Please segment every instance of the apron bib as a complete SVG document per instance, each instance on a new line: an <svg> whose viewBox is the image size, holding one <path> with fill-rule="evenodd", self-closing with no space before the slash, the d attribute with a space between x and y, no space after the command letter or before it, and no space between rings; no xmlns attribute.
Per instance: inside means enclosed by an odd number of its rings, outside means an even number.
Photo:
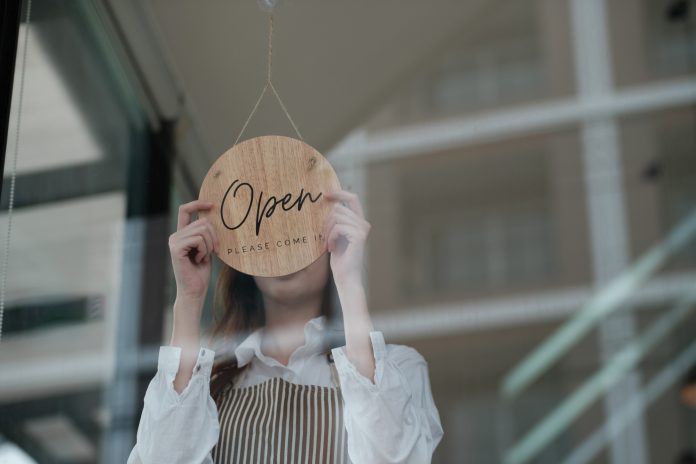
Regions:
<svg viewBox="0 0 696 464"><path fill-rule="evenodd" d="M244 464L272 463L283 464L348 464L345 427L343 421L343 406L336 368L328 354L334 386L330 387L296 384L277 377L252 386L237 388L227 388L222 394L219 411L220 432L218 441L212 452L213 461L217 464L239 463Z"/></svg>

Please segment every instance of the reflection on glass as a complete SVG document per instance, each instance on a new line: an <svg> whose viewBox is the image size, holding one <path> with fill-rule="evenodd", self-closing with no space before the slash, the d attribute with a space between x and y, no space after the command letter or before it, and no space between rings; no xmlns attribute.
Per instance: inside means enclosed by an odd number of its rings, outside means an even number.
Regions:
<svg viewBox="0 0 696 464"><path fill-rule="evenodd" d="M696 26L696 3L677 0L527 0L516 2L475 2L452 38L418 59L391 89L374 89L375 103L355 125L357 136L336 145L351 156L337 161L339 176L351 176L372 227L365 251L365 298L374 325L388 344L413 347L426 362L433 403L444 433L433 454L432 463L594 463L669 464L693 459L696 428L694 403L696 242L693 232L696 203ZM184 129L163 123L161 133L148 126L134 87L158 89L159 82L130 82L117 64L129 60L127 41L94 17L90 2L33 0L35 17L30 30L0 367L0 463L125 462L134 446L146 390L158 371L158 360L175 362L179 353L171 343L178 294L166 240L177 227L178 207L195 196L201 152L194 159L176 146ZM206 45L196 60L218 60L219 36L202 32L217 29L211 17L194 25L181 2L150 1L147 5L155 24L175 24L192 35L162 35L160 46L171 49L182 77L198 74L179 46ZM221 330L212 290L202 302L201 334L210 349L186 358L192 374L212 369L259 325L248 324L235 334ZM187 88L181 92L198 106L202 121L228 120L218 112L219 89ZM18 110L14 93L0 214L0 239L7 233L10 167ZM216 261L210 281L231 285L231 272ZM384 25L385 37L399 37L387 17L369 16ZM205 376L197 375L197 399L207 401ZM396 67L398 56L386 55L372 66ZM325 45L352 44L350 38L325 36ZM236 379L250 386L258 372L250 369ZM261 339L252 337L238 352L253 352ZM332 370L308 366L306 372L321 372L330 386ZM431 33L419 18L409 18L421 34ZM282 280L264 282L267 297ZM328 325L341 335L340 313ZM135 20L124 15L114 21L122 27ZM220 438L214 433L201 439L212 446ZM186 383L170 370L173 387ZM355 10L356 19L379 13ZM23 55L22 25L17 56ZM321 349L313 360L328 360ZM208 413L219 405L210 397ZM250 277L240 285L253 290ZM155 385L170 387L163 377Z"/></svg>

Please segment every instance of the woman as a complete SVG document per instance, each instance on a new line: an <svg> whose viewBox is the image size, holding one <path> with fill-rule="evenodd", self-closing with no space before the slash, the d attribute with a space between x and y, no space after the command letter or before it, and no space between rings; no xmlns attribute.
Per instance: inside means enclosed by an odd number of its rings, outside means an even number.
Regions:
<svg viewBox="0 0 696 464"><path fill-rule="evenodd" d="M403 345L385 345L382 333L374 330L367 308L362 274L364 245L371 226L364 218L362 207L356 194L342 190L323 193L324 200L335 202L324 226L328 252L300 271L281 277L248 276L225 265L218 281L216 297L223 310L213 332L216 350L199 346L200 317L211 274L211 254L219 250L219 242L211 223L203 218L191 222L191 214L214 205L198 200L180 206L177 231L170 236L169 242L177 288L171 345L160 347L157 371L146 392L135 446L127 463L264 463L268 462L325 463L428 463L443 434L438 413L432 398L425 359L414 349ZM330 299L334 288L339 298L343 322L342 338L332 340L334 322ZM242 334L246 338L233 349L224 347Z"/></svg>

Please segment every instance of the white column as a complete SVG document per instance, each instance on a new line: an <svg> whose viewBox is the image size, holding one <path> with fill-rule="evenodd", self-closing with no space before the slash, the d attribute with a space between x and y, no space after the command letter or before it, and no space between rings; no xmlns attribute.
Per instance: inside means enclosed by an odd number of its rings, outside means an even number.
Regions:
<svg viewBox="0 0 696 464"><path fill-rule="evenodd" d="M629 261L629 245L622 177L622 170L617 122L614 115L590 117L581 124L581 133L587 208L589 217L591 247L593 260L594 282L598 289L627 268ZM570 0L578 95L581 104L595 104L613 93L610 47L607 31L608 27L605 8L605 0ZM608 453L613 464L646 464L648 457L643 419L642 415L615 437ZM599 339L602 362L606 362L636 335L633 312L625 308L606 319L599 325ZM633 370L607 393L603 403L608 425L611 430L613 421L640 391L640 373Z"/></svg>

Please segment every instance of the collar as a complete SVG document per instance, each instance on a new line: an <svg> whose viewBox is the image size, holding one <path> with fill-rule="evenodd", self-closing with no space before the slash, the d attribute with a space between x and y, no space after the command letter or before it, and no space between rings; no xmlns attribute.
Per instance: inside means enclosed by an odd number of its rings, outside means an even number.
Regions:
<svg viewBox="0 0 696 464"><path fill-rule="evenodd" d="M304 331L305 343L297 348L290 356L291 361L298 355L309 356L319 353L323 350L324 333L326 326L326 317L322 315L311 319L304 324ZM265 355L261 350L261 344L264 328L259 328L254 331L243 341L235 348L235 354L239 368L246 365L255 357L265 364L269 365L284 366L274 358Z"/></svg>

